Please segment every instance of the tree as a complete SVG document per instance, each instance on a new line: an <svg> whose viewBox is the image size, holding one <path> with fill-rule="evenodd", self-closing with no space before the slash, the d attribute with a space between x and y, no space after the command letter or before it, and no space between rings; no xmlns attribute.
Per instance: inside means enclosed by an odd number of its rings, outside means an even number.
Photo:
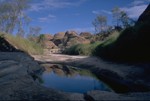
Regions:
<svg viewBox="0 0 150 101"><path fill-rule="evenodd" d="M29 7L28 2L28 0L2 0L4 1L0 1L0 31L8 33L12 33L16 27L17 28L19 32L20 28L23 28L20 26L24 26L22 25L28 23L29 19L29 18L26 14L25 16L24 10L25 10Z"/></svg>
<svg viewBox="0 0 150 101"><path fill-rule="evenodd" d="M44 47L45 35L44 34L40 34L38 37L38 41L37 42L43 47Z"/></svg>
<svg viewBox="0 0 150 101"><path fill-rule="evenodd" d="M17 36L22 37L24 37L25 33L25 31L21 28L19 28L17 34Z"/></svg>
<svg viewBox="0 0 150 101"><path fill-rule="evenodd" d="M116 21L116 26L115 27L117 28L121 28L122 30L122 26L125 28L129 27L133 25L134 25L134 23L133 19L129 18L129 17L126 12L122 10L118 7L116 7L112 9L112 12L115 23Z"/></svg>
<svg viewBox="0 0 150 101"><path fill-rule="evenodd" d="M40 35L41 27L37 26L33 27L30 27L30 29L28 35L29 40L34 41L38 41L34 38L36 38Z"/></svg>
<svg viewBox="0 0 150 101"><path fill-rule="evenodd" d="M119 26L120 22L121 11L119 7L115 7L112 9L112 13L113 15L114 21L116 24L116 26Z"/></svg>
<svg viewBox="0 0 150 101"><path fill-rule="evenodd" d="M134 25L134 20L130 18L129 17L125 11L121 11L121 13L120 20L124 28L126 28Z"/></svg>
<svg viewBox="0 0 150 101"><path fill-rule="evenodd" d="M107 27L107 20L106 16L100 15L98 15L93 22L92 22L95 28L96 32L100 32L101 31L102 32L106 31Z"/></svg>
<svg viewBox="0 0 150 101"><path fill-rule="evenodd" d="M33 27L30 27L30 29L29 34L34 37L36 37L40 35L41 27L37 26Z"/></svg>

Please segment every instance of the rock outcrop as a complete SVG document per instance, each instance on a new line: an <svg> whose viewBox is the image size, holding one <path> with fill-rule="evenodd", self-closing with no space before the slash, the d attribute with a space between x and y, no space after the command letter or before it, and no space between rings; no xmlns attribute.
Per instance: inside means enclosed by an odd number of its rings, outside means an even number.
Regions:
<svg viewBox="0 0 150 101"><path fill-rule="evenodd" d="M44 48L49 49L53 49L58 48L62 49L67 48L74 45L79 44L87 44L91 42L90 39L92 36L92 34L88 32L83 32L79 35L78 36L77 32L73 31L68 31L64 32L60 32L53 35L55 36L53 36L49 34L44 34L45 39L44 44Z"/></svg>
<svg viewBox="0 0 150 101"><path fill-rule="evenodd" d="M56 33L53 38L52 41L56 44L54 45L60 46L58 45L62 44L62 41L64 37L65 33L63 32L58 32L60 33Z"/></svg>
<svg viewBox="0 0 150 101"><path fill-rule="evenodd" d="M53 38L54 37L50 34L42 34L42 35L38 37L40 38L41 36L42 40L41 39L40 43L43 47L45 49L57 49L58 47L54 44L52 40Z"/></svg>
<svg viewBox="0 0 150 101"><path fill-rule="evenodd" d="M65 48L78 44L86 44L90 43L90 41L80 36L74 31L67 31L65 34L65 35L63 39L63 46L67 47Z"/></svg>
<svg viewBox="0 0 150 101"><path fill-rule="evenodd" d="M57 49L58 47L51 41L45 40L43 43L44 48L49 49Z"/></svg>
<svg viewBox="0 0 150 101"><path fill-rule="evenodd" d="M150 3L147 8L145 10L140 16L137 22L138 23L144 23L148 21L150 21Z"/></svg>
<svg viewBox="0 0 150 101"><path fill-rule="evenodd" d="M44 36L45 40L49 40L49 41L53 39L53 36L50 34L44 34Z"/></svg>
<svg viewBox="0 0 150 101"><path fill-rule="evenodd" d="M33 58L28 55L24 53L16 52L0 52L0 93L0 100L68 100L82 100L84 101L84 96L83 94L71 93L67 93L55 90L50 88L46 88L39 84L39 75L42 73L43 69L43 68L39 66L39 65Z"/></svg>
<svg viewBox="0 0 150 101"><path fill-rule="evenodd" d="M81 31L80 36L86 39L90 39L92 36L93 35L89 32L82 32Z"/></svg>

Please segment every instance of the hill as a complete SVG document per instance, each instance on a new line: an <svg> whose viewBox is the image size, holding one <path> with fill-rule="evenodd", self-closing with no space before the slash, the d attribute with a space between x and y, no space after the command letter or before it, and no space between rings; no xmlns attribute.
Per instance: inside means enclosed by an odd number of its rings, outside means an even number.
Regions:
<svg viewBox="0 0 150 101"><path fill-rule="evenodd" d="M106 45L102 44L97 47L94 53L94 55L98 56L102 58L116 61L120 61L137 62L149 62L150 60L150 45L149 47L150 42L149 37L150 39L150 27L149 29L150 23L150 12L149 14L150 9L150 5L149 5L144 12L143 12L134 26L126 29L123 31L122 31L120 35L116 41L110 44Z"/></svg>

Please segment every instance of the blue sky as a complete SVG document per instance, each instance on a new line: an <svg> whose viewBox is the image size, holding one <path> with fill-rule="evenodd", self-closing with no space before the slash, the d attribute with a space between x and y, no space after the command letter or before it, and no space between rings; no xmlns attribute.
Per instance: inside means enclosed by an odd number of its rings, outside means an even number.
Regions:
<svg viewBox="0 0 150 101"><path fill-rule="evenodd" d="M102 14L108 17L108 24L110 25L114 24L112 22L112 16L111 12L112 8L116 7L116 6L121 8L122 10L126 11L129 16L130 17L136 19L139 17L139 16L144 10L150 2L150 0L32 0L31 4L30 2L31 8L27 11L27 15L32 19L29 26L39 26L42 28L41 33L47 33L54 34L58 32L64 32L68 30L74 30L78 32L79 33L83 31L94 32L94 28L92 24L92 22L96 17L98 14Z"/></svg>

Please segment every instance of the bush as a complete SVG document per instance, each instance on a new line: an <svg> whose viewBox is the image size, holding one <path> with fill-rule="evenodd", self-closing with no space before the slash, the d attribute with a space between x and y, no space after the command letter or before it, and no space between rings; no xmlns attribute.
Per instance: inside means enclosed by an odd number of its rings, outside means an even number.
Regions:
<svg viewBox="0 0 150 101"><path fill-rule="evenodd" d="M92 55L92 53L94 50L101 42L94 42L96 43L88 44L80 44L72 46L64 51L65 54L74 55Z"/></svg>
<svg viewBox="0 0 150 101"><path fill-rule="evenodd" d="M114 42L118 37L119 36L119 32L115 32L117 31L114 32L110 35L108 35L110 36L106 38L105 41L99 41L89 44L80 44L72 46L64 51L65 54L74 55L92 55L96 53L97 53L96 47L101 46L103 47Z"/></svg>

